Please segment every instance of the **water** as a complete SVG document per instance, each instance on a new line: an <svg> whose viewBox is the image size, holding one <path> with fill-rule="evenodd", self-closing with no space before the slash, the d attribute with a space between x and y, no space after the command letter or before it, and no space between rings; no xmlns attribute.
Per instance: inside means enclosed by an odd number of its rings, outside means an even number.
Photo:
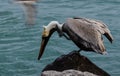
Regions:
<svg viewBox="0 0 120 76"><path fill-rule="evenodd" d="M68 41L64 38L59 38L57 34L55 32L54 34L50 40L48 45L42 58L39 62L37 59L38 53L39 51L41 38L41 34L43 29L42 27L43 25L47 25L50 21L55 20L59 21L60 23L64 22L66 18L70 17L74 17L76 16L89 18L101 20L107 24L110 29L112 34L113 34L114 40L113 44L111 45L105 37L105 45L107 49L108 55L100 55L95 53L91 53L83 52L81 53L86 56L97 65L106 71L113 76L119 76L120 74L120 50L119 52L120 46L120 0L41 0L38 4L38 11L36 25L34 26L25 26L24 23L25 23L22 9L17 5L10 2L10 0L1 0L0 3L0 54L0 76L39 76L42 70L45 66L46 65L54 60L54 59L63 54L66 54L71 51L75 49L79 49L70 41Z"/></svg>

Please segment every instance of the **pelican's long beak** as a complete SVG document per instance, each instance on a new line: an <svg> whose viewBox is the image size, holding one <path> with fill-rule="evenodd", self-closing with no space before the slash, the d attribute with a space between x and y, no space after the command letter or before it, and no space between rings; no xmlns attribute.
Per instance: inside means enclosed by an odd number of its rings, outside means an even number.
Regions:
<svg viewBox="0 0 120 76"><path fill-rule="evenodd" d="M39 61L44 51L47 44L50 37L49 36L47 37L42 37L42 40L40 49L38 59Z"/></svg>
<svg viewBox="0 0 120 76"><path fill-rule="evenodd" d="M40 49L38 59L39 61L43 53L48 42L52 34L55 30L46 31L45 28L42 35L42 40Z"/></svg>

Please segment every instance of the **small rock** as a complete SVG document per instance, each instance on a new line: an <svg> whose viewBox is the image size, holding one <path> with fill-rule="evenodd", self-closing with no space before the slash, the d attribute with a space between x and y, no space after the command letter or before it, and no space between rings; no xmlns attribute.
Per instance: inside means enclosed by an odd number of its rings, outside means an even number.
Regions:
<svg viewBox="0 0 120 76"><path fill-rule="evenodd" d="M105 76L111 76L109 74L97 66L93 63L86 57L82 55L79 55L81 54L77 51L73 51L68 54L66 55L63 55L59 57L53 62L52 63L47 65L43 70L42 72L47 71L48 72L52 70L54 72L50 72L50 74L46 75L47 76L49 75L52 76L51 74L54 74L52 73L57 71L58 76L59 76L60 73L61 76L65 76L66 75L61 75L61 73L59 72L65 73L62 71L68 72L64 70L70 70L71 69L83 72L84 73L83 76L85 76L88 72L91 73L96 74L94 75ZM69 74L75 73L76 75L75 71ZM74 75L69 75L72 76L76 76ZM67 74L66 76L68 76Z"/></svg>

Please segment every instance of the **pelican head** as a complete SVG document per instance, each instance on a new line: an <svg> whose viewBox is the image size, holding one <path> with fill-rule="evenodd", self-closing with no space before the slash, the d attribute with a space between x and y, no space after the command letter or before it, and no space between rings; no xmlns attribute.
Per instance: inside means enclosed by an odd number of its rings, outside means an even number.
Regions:
<svg viewBox="0 0 120 76"><path fill-rule="evenodd" d="M56 31L58 32L59 36L62 36L62 24L60 24L56 21L51 21L47 26L43 26L44 29L42 35L42 40L39 54L38 59L38 61L41 57L43 53L48 42L52 34Z"/></svg>

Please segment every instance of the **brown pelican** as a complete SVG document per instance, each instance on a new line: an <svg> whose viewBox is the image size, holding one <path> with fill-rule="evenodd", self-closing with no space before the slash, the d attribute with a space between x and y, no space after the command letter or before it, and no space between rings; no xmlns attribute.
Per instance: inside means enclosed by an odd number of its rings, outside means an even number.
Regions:
<svg viewBox="0 0 120 76"><path fill-rule="evenodd" d="M31 25L35 24L35 20L36 12L36 4L37 0L15 0L14 2L22 5L25 13L26 19L26 24L30 24Z"/></svg>
<svg viewBox="0 0 120 76"><path fill-rule="evenodd" d="M52 21L46 26L44 26L44 30L42 35L42 39L41 46L38 58L38 60L40 59L43 53L49 39L54 32L57 31L60 37L63 36L69 40L72 40L80 49L81 50L87 51L91 51L102 54L106 54L107 53L105 47L103 43L103 39L102 35L105 35L110 42L112 43L113 39L113 38L109 30L105 24L103 22L91 19L81 18L68 18L65 23L61 24L60 24L56 21Z"/></svg>

